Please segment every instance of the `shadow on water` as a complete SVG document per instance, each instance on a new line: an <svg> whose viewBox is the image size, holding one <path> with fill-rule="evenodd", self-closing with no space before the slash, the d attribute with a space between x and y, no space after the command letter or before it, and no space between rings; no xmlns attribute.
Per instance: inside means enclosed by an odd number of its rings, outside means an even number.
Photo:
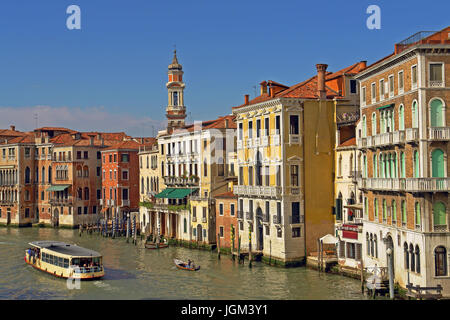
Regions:
<svg viewBox="0 0 450 320"><path fill-rule="evenodd" d="M104 267L105 275L102 279L105 280L128 280L135 279L137 278L135 274L129 272L124 270L110 268L108 267Z"/></svg>

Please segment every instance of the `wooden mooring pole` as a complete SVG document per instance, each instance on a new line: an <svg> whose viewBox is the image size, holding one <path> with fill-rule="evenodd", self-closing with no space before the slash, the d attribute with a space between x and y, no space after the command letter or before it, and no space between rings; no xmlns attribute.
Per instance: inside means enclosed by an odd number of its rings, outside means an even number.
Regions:
<svg viewBox="0 0 450 320"><path fill-rule="evenodd" d="M251 235L251 232L249 229L249 268L253 267L252 266L252 248L251 237L252 239Z"/></svg>
<svg viewBox="0 0 450 320"><path fill-rule="evenodd" d="M217 236L218 253L218 260L220 260L220 233L218 233Z"/></svg>

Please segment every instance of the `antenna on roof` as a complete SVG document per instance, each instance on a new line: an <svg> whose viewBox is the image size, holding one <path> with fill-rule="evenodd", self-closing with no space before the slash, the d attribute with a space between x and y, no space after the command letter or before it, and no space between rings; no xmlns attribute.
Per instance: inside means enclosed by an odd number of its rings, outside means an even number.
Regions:
<svg viewBox="0 0 450 320"><path fill-rule="evenodd" d="M34 113L35 127L37 130L38 126L38 114L36 113Z"/></svg>
<svg viewBox="0 0 450 320"><path fill-rule="evenodd" d="M252 88L254 89L255 99L257 96L257 86L255 85L256 86L252 86Z"/></svg>

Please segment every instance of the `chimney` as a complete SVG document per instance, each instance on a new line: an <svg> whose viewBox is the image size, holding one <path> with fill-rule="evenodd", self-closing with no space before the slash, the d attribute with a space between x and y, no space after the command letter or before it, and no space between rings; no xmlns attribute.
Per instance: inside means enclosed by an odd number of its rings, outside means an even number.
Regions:
<svg viewBox="0 0 450 320"><path fill-rule="evenodd" d="M11 125L10 128L11 131L15 131L15 126L13 125Z"/></svg>
<svg viewBox="0 0 450 320"><path fill-rule="evenodd" d="M361 63L363 68L365 69L367 66L367 61L363 61L359 62Z"/></svg>
<svg viewBox="0 0 450 320"><path fill-rule="evenodd" d="M325 73L328 66L327 64L316 64L317 72L317 85L318 95L321 100L327 99L326 98L325 79Z"/></svg>
<svg viewBox="0 0 450 320"><path fill-rule="evenodd" d="M267 93L267 83L268 82L264 81L260 83L261 93L262 96L265 93Z"/></svg>
<svg viewBox="0 0 450 320"><path fill-rule="evenodd" d="M270 96L272 99L275 95L275 91L273 86L270 86Z"/></svg>
<svg viewBox="0 0 450 320"><path fill-rule="evenodd" d="M246 94L244 100L244 104L247 105L249 104L249 96L250 95Z"/></svg>

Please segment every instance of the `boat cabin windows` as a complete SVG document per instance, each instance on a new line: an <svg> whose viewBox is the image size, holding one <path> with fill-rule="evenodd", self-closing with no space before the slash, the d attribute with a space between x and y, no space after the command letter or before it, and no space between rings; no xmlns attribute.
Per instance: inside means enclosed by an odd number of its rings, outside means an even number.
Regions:
<svg viewBox="0 0 450 320"><path fill-rule="evenodd" d="M69 266L69 259L64 258L56 256L43 252L42 255L42 261L50 264L64 268L68 268Z"/></svg>

